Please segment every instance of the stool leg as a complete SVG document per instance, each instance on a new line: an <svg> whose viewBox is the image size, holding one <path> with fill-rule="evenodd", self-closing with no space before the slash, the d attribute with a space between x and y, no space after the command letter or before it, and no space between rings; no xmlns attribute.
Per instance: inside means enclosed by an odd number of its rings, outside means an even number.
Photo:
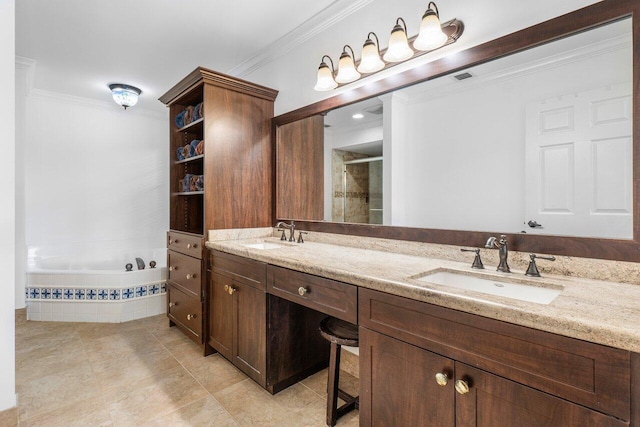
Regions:
<svg viewBox="0 0 640 427"><path fill-rule="evenodd" d="M340 350L341 346L333 342L331 343L330 358L328 372L328 382L327 415L326 422L328 426L335 426L338 414L337 407L339 380Z"/></svg>

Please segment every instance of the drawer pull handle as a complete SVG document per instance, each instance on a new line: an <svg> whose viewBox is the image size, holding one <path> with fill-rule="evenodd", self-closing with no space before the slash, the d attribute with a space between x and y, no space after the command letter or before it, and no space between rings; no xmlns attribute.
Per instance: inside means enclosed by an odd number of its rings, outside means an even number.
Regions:
<svg viewBox="0 0 640 427"><path fill-rule="evenodd" d="M228 293L229 291L229 285L226 285L225 283L224 287L224 291Z"/></svg>
<svg viewBox="0 0 640 427"><path fill-rule="evenodd" d="M169 243L170 245L173 244L173 240L171 239L169 239Z"/></svg>
<svg viewBox="0 0 640 427"><path fill-rule="evenodd" d="M463 395L469 393L470 389L470 388L467 382L463 380L457 380L454 385L455 389L459 394Z"/></svg>
<svg viewBox="0 0 640 427"><path fill-rule="evenodd" d="M186 315L187 320L192 320L196 318L197 317L196 314L187 314L187 317Z"/></svg>
<svg viewBox="0 0 640 427"><path fill-rule="evenodd" d="M170 266L169 269L169 271L173 271L178 270L178 266Z"/></svg>
<svg viewBox="0 0 640 427"><path fill-rule="evenodd" d="M188 245L187 243L187 249L190 249L194 248L193 249L197 248L197 244L193 244L189 243Z"/></svg>
<svg viewBox="0 0 640 427"><path fill-rule="evenodd" d="M232 286L229 286L228 291L229 295L233 295L237 290L238 289Z"/></svg>
<svg viewBox="0 0 640 427"><path fill-rule="evenodd" d="M192 245L191 244L187 244L187 249L191 249Z"/></svg>
<svg viewBox="0 0 640 427"><path fill-rule="evenodd" d="M196 276L195 272L194 274L188 274L186 275L186 279L188 280L192 279L196 277Z"/></svg>
<svg viewBox="0 0 640 427"><path fill-rule="evenodd" d="M169 305L170 308L177 306L177 303L175 302L170 302Z"/></svg>
<svg viewBox="0 0 640 427"><path fill-rule="evenodd" d="M302 286L298 288L298 294L301 296L303 296L308 293L308 289Z"/></svg>
<svg viewBox="0 0 640 427"><path fill-rule="evenodd" d="M438 372L435 376L437 384L440 386L445 386L449 383L448 382L449 379L447 374L443 372Z"/></svg>

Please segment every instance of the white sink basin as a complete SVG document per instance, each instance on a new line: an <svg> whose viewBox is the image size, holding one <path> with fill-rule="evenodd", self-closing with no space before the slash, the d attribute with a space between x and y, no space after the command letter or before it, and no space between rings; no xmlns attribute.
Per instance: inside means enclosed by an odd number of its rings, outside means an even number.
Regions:
<svg viewBox="0 0 640 427"><path fill-rule="evenodd" d="M272 249L280 248L284 246L284 245L279 244L270 242L258 242L260 243L243 244L241 245L249 248L265 250Z"/></svg>
<svg viewBox="0 0 640 427"><path fill-rule="evenodd" d="M562 287L551 287L540 285L510 282L507 278L481 277L474 275L448 270L438 270L438 271L420 276L414 278L420 281L442 285L460 289L475 291L487 294L541 304L549 304L562 292Z"/></svg>

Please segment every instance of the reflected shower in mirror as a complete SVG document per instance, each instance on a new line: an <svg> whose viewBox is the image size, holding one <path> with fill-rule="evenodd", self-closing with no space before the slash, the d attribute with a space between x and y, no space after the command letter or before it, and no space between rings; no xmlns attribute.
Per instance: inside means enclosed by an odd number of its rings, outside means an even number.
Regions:
<svg viewBox="0 0 640 427"><path fill-rule="evenodd" d="M607 25L387 94L328 112L324 119L324 220L334 222L379 223L387 225L456 230L502 230L509 233L526 233L627 239L632 238L633 169L632 164L632 54L631 17ZM378 161L381 181L370 189L372 166Z"/></svg>

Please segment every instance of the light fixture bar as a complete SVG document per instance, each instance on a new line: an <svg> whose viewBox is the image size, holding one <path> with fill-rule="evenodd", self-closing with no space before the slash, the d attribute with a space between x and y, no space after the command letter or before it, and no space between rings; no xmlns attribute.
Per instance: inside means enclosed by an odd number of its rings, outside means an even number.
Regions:
<svg viewBox="0 0 640 427"><path fill-rule="evenodd" d="M421 33L408 38L407 42L413 52L411 56L396 61L390 55L385 56L390 47L380 50L377 38L375 44L371 39L373 33L369 33L363 49L363 55L374 56L377 47L379 57L386 59L375 67L362 66L362 57L358 61L353 58L355 67L362 77L365 77L407 61L421 56L456 42L464 31L464 23L456 18L441 24L441 30L440 39L432 43L424 43L424 31L425 27L433 33L433 21L439 20L439 12L434 2L429 2L427 10L423 16L421 23ZM315 89L319 91L328 91L360 79L349 80L336 78L336 70L330 70L324 61L328 56L324 55L321 65L323 76L319 70L318 79ZM402 18L397 18L392 34L402 29L406 35L406 26ZM326 80L330 71L334 83L330 85L320 85L321 77ZM415 42L422 34L423 38L418 41L417 46ZM343 48L343 58L346 54Z"/></svg>

